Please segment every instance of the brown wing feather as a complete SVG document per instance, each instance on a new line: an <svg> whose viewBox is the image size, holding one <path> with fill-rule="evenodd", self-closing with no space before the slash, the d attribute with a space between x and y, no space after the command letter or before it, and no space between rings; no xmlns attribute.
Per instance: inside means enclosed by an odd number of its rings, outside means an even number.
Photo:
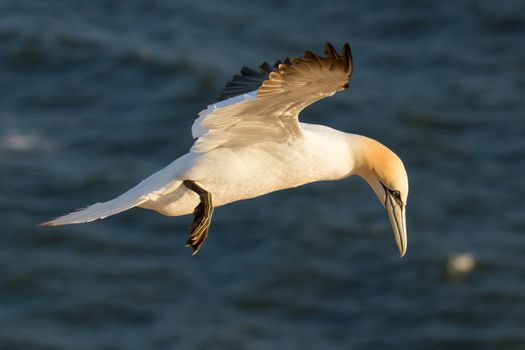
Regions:
<svg viewBox="0 0 525 350"><path fill-rule="evenodd" d="M225 86L221 91L219 96L217 102L225 100L229 98L237 96L254 91L259 89L263 82L269 78L270 73L276 71L278 66L283 62L279 60L272 66L266 62L265 62L259 66L259 71L246 67L242 67L240 74L233 77L231 81L227 82ZM287 57L284 61L285 62L291 63Z"/></svg>
<svg viewBox="0 0 525 350"><path fill-rule="evenodd" d="M310 51L305 51L304 57L300 58L292 58L289 63L280 64L277 70L269 75L268 79L263 82L260 88L257 96L260 98L270 97L287 90L293 90L294 85L310 86L311 90L304 91L304 102L312 103L316 101L308 92L314 93L319 92L319 99L330 95L348 87L348 82L352 74L353 68L351 52L348 42L343 46L342 55L339 55L334 47L329 43L325 43L325 49L326 57L322 57ZM317 87L318 91L314 91Z"/></svg>
<svg viewBox="0 0 525 350"><path fill-rule="evenodd" d="M282 74L270 74L274 72L283 73L291 76L293 72L299 72L305 74L311 73L312 69L331 70L340 68L347 73L348 80L352 73L352 58L349 44L347 43L343 46L342 56L337 53L337 51L331 43L325 43L324 50L327 57L322 57L311 51L305 51L303 58L287 58L283 61L277 60L273 66L266 62L261 64L258 71L244 66L241 70L240 75L236 75L227 83L221 92L217 101L220 101L254 91L264 87L265 92L259 92L259 96L263 96L281 91L278 84L273 83L277 81L285 81ZM314 67L315 63L319 66ZM289 80L293 81L294 77Z"/></svg>
<svg viewBox="0 0 525 350"><path fill-rule="evenodd" d="M217 107L211 104L196 121L196 128L206 129L205 133L197 132L198 138L192 149L197 152L206 152L217 147L236 147L261 142L284 142L292 138L298 138L303 135L298 116L304 108L320 99L330 96L347 88L353 69L350 46L345 44L340 55L330 43L324 45L325 56L322 57L310 51L305 52L304 57L287 59L283 62L278 61L272 66L266 62L261 65L258 72L245 67L241 71L241 75L236 76L226 86L221 93L220 100L245 94L257 90L256 98L252 95L233 103Z"/></svg>

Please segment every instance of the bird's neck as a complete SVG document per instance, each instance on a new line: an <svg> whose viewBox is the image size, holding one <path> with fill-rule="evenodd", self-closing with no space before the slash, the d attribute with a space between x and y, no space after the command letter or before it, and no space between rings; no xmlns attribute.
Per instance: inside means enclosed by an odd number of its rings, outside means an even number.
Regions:
<svg viewBox="0 0 525 350"><path fill-rule="evenodd" d="M393 153L387 147L375 140L364 136L349 133L347 141L353 157L354 163L354 174L359 175L378 172L376 171L387 162L389 157L391 157Z"/></svg>
<svg viewBox="0 0 525 350"><path fill-rule="evenodd" d="M347 140L353 159L353 169L350 175L356 175L364 179L370 186L376 194L380 193L380 188L381 186L377 179L377 170L381 165L390 150L379 142L364 136L353 134L349 134Z"/></svg>
<svg viewBox="0 0 525 350"><path fill-rule="evenodd" d="M369 146L371 139L360 135L352 134L348 134L347 139L348 147L352 156L353 162L353 166L352 175L362 175L370 170L370 161L371 155L369 151Z"/></svg>

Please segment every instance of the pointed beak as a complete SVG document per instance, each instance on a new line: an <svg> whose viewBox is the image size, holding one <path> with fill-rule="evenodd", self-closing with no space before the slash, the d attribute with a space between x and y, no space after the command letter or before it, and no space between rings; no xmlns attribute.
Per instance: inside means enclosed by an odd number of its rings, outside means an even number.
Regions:
<svg viewBox="0 0 525 350"><path fill-rule="evenodd" d="M391 194L387 192L387 196L385 206L394 232L395 238L401 257L405 255L407 248L407 236L406 225L405 206L401 203L397 201Z"/></svg>

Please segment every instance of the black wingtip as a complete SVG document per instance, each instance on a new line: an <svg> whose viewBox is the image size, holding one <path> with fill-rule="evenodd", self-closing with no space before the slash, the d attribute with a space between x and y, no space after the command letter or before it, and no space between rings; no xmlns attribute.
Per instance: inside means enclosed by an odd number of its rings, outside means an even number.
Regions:
<svg viewBox="0 0 525 350"><path fill-rule="evenodd" d="M342 52L344 58L345 66L345 70L349 76L352 74L353 68L353 62L351 50L349 43L348 42L344 44Z"/></svg>
<svg viewBox="0 0 525 350"><path fill-rule="evenodd" d="M274 71L273 67L267 62L263 62L259 67L261 73L267 76L273 71Z"/></svg>
<svg viewBox="0 0 525 350"><path fill-rule="evenodd" d="M324 52L327 57L322 57L311 51L305 51L304 58L287 58L283 61L276 61L273 66L266 62L260 65L258 69L253 69L246 67L242 67L240 75L235 75L225 86L221 91L217 101L222 101L232 97L238 96L259 89L264 82L269 78L270 73L279 70L280 64L291 65L303 62L305 60L316 60L321 66L321 61L327 58L330 58L344 64L344 69L349 78L352 74L353 70L352 56L350 46L347 42L343 47L341 55L329 41L324 44Z"/></svg>
<svg viewBox="0 0 525 350"><path fill-rule="evenodd" d="M304 54L304 56L306 59L315 61L321 66L322 64L321 57L315 53L311 51L305 51Z"/></svg>
<svg viewBox="0 0 525 350"><path fill-rule="evenodd" d="M340 57L335 48L331 43L327 42L324 46L324 51L326 55L332 58L337 59Z"/></svg>

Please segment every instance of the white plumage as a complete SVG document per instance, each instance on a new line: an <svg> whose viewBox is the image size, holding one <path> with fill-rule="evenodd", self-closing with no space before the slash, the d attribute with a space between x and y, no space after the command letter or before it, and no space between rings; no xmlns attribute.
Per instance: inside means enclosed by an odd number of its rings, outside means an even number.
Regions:
<svg viewBox="0 0 525 350"><path fill-rule="evenodd" d="M135 207L155 210L164 215L176 216L194 213L195 219L189 244L197 251L206 237L213 208L202 196L207 193L214 207L321 180L336 180L356 174L364 178L370 185L389 213L401 254L406 251L406 227L404 210L408 193L408 183L403 164L395 154L379 143L363 136L344 133L324 126L299 123L298 118L300 111L313 102L347 88L352 71L352 60L348 43L344 46L342 56L329 44L325 44L326 58L307 51L304 57L279 62L273 67L263 64L259 73L246 68L228 84L221 94L223 100L210 105L199 114L192 127L192 136L197 139L189 152L118 197L63 216L43 224L48 226L82 223L104 218ZM205 234L197 244L194 236ZM192 188L193 182L200 190Z"/></svg>

